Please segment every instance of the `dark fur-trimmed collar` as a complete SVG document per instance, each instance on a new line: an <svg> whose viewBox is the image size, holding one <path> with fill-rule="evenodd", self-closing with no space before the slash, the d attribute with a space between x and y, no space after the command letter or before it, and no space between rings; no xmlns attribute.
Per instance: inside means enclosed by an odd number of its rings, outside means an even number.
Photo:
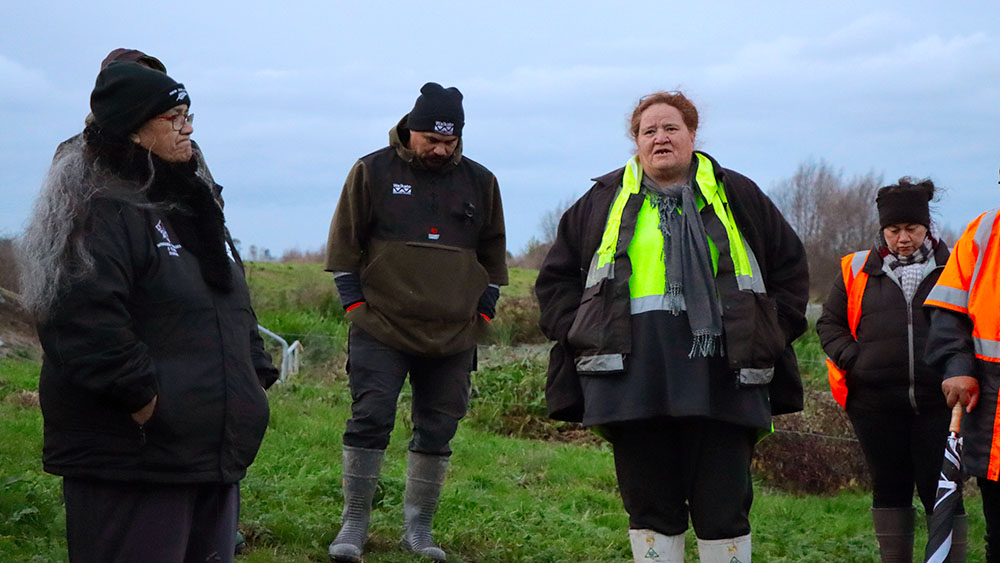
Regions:
<svg viewBox="0 0 1000 563"><path fill-rule="evenodd" d="M165 161L130 140L109 136L89 128L84 132L87 143L87 156L122 179L142 185L146 199L161 209L178 236L183 247L193 253L198 258L202 277L213 288L225 292L232 291L233 279L227 244L224 216L213 195L212 187L196 174L198 163L194 157L187 162L173 163Z"/></svg>

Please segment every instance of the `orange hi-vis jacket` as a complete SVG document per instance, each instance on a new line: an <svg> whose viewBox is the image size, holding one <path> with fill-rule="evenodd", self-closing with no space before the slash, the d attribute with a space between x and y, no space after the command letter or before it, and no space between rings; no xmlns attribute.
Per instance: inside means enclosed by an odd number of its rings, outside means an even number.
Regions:
<svg viewBox="0 0 1000 563"><path fill-rule="evenodd" d="M969 463L968 473L996 481L1000 479L1000 409L996 408L1000 400L1000 231L998 227L998 210L992 210L977 217L966 229L954 246L951 256L935 286L924 302L925 306L943 309L971 320L971 350L976 360L971 373L951 373L950 376L965 375L977 377L980 387L980 397L976 408L965 417L962 428L966 443L963 464ZM949 342L957 340L957 336L949 338L934 338L928 342L928 360L943 353L937 350L948 348ZM939 322L936 316L932 324L932 333L938 331ZM946 364L950 358L946 355L937 360ZM957 352L948 352L953 358Z"/></svg>
<svg viewBox="0 0 1000 563"><path fill-rule="evenodd" d="M1000 234L996 229L998 210L994 210L981 215L969 225L954 247L950 258L936 285L923 305L943 308L967 315L974 325L972 335L976 358L990 362L1000 362Z"/></svg>
<svg viewBox="0 0 1000 563"><path fill-rule="evenodd" d="M856 341L857 338L857 328L860 321L862 309L861 305L869 275L862 270L871 251L867 250L845 255L841 260L841 269L847 296L847 305L848 325ZM846 400L848 391L846 372L836 365L831 359L827 358L828 379L833 397L842 408L846 408Z"/></svg>

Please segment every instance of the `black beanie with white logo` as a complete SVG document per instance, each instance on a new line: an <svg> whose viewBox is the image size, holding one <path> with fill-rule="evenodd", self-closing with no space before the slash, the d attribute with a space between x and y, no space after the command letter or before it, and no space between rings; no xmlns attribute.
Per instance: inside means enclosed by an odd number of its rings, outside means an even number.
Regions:
<svg viewBox="0 0 1000 563"><path fill-rule="evenodd" d="M95 122L102 130L124 138L137 130L150 119L180 104L190 105L190 99L184 86L163 73L134 62L115 61L110 63L98 74L90 103Z"/></svg>
<svg viewBox="0 0 1000 563"><path fill-rule="evenodd" d="M451 135L460 136L464 123L464 113L462 105L463 96L457 88L451 87L446 89L439 84L432 82L428 82L420 90L421 94L417 99L413 108L407 118L407 128L412 131L431 132L443 135Z"/></svg>

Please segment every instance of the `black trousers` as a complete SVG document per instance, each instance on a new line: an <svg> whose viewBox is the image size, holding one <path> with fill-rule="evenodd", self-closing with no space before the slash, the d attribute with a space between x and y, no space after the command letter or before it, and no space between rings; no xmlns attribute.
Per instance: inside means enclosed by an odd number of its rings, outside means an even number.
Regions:
<svg viewBox="0 0 1000 563"><path fill-rule="evenodd" d="M926 514L932 513L948 432L951 411L942 409L916 414L908 412L887 412L851 409L847 412L864 453L873 484L873 508L899 508L912 506L913 491L915 484Z"/></svg>
<svg viewBox="0 0 1000 563"><path fill-rule="evenodd" d="M372 449L386 449L394 424L399 393L408 373L412 392L412 413L413 435L408 448L412 451L434 455L451 455L449 443L456 433L459 421L465 416L469 404L470 372L474 368L475 348L442 358L428 358L403 353L388 346L353 325L349 334L349 356L348 365L349 383L353 400L351 417L346 424L343 443L348 446Z"/></svg>
<svg viewBox="0 0 1000 563"><path fill-rule="evenodd" d="M979 477L977 483L982 495L983 509L986 525L986 563L1000 563L1000 483Z"/></svg>
<svg viewBox="0 0 1000 563"><path fill-rule="evenodd" d="M608 425L608 435L612 443L620 492L629 516L629 524L631 529L651 529L666 535L676 535L686 532L689 516L698 538L708 540L740 537L750 533L749 513L753 498L750 466L757 435L757 430L729 423L699 418L677 418Z"/></svg>
<svg viewBox="0 0 1000 563"><path fill-rule="evenodd" d="M66 477L63 481L69 560L74 563L191 563L217 562L228 563L233 562L239 506L239 485L217 483L195 484L153 484L74 478Z"/></svg>

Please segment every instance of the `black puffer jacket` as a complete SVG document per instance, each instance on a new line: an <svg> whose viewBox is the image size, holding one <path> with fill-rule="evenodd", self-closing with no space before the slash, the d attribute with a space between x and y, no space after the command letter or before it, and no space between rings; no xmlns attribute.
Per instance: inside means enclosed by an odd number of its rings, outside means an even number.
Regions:
<svg viewBox="0 0 1000 563"><path fill-rule="evenodd" d="M265 389L278 375L264 350L239 259L225 233L221 213L206 185L194 175L194 166L170 165L155 158L157 175L147 195L155 202L183 207L170 209L151 205L143 198L133 203L105 198L93 200L83 227L86 231L85 243L95 259L96 275L72 282L37 328L45 354L40 382L40 395L44 419L44 469L57 475L146 482L235 482L242 478L258 450L269 418ZM153 417L141 427L130 416L157 396ZM143 175L124 161L122 179Z"/></svg>
<svg viewBox="0 0 1000 563"><path fill-rule="evenodd" d="M862 270L869 276L862 299L860 320L856 332L856 342L848 326L846 289L842 276L838 276L834 282L816 327L824 351L847 375L847 408L886 411L920 411L945 407L941 386L941 375L926 364L923 359L928 327L922 304L937 280L949 256L947 245L938 241L929 260L929 264L912 300L908 304L899 283L885 272L883 259L877 246L870 252Z"/></svg>

